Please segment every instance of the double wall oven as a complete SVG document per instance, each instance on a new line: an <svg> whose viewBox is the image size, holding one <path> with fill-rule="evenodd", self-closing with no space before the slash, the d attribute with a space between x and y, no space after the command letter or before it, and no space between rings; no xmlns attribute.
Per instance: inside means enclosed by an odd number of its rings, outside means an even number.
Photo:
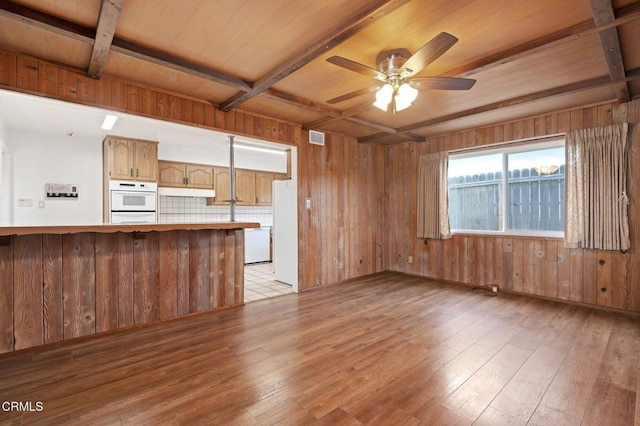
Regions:
<svg viewBox="0 0 640 426"><path fill-rule="evenodd" d="M109 187L110 201L110 223L115 224L157 223L157 183L147 182L110 181Z"/></svg>

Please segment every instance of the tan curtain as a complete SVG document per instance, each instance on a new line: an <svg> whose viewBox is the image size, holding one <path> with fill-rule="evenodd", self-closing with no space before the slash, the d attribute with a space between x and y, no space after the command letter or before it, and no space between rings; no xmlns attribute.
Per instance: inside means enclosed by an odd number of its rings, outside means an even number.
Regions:
<svg viewBox="0 0 640 426"><path fill-rule="evenodd" d="M627 156L626 149L628 129L628 123L619 124L570 132L567 136L566 145L566 171L565 246L569 248L582 248L612 250L626 250L630 248L628 217L628 201L626 191L626 182Z"/></svg>
<svg viewBox="0 0 640 426"><path fill-rule="evenodd" d="M449 222L448 201L448 153L442 152L440 153L422 155L419 160L419 169L417 218L418 220L417 232L419 238L443 239L451 238Z"/></svg>

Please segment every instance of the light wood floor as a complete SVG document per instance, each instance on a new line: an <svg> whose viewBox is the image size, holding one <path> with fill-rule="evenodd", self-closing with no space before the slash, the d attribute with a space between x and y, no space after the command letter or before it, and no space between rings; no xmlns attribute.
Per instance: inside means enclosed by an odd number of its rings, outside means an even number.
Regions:
<svg viewBox="0 0 640 426"><path fill-rule="evenodd" d="M464 424L631 425L639 420L638 380L640 345L640 325L637 318L516 296L484 297L469 289L388 273L351 283L252 302L243 307L80 342L59 348L0 358L0 401L42 401L43 412L0 412L0 424L138 424L303 425L414 424L445 425Z"/></svg>

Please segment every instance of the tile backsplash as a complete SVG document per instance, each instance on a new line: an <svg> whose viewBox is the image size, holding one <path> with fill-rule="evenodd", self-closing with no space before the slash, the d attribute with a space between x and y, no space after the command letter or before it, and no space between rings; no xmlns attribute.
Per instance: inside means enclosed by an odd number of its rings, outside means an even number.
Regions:
<svg viewBox="0 0 640 426"><path fill-rule="evenodd" d="M218 222L230 220L230 207L223 205L206 206L206 198L198 197L189 197L159 196L159 223L166 223ZM236 206L235 213L235 220L241 222L258 222L263 226L272 226L273 219L272 206Z"/></svg>

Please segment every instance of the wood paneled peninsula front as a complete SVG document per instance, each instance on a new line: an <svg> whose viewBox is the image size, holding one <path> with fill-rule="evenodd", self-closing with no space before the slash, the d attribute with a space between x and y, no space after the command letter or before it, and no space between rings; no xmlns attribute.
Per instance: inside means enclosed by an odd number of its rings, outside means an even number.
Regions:
<svg viewBox="0 0 640 426"><path fill-rule="evenodd" d="M123 225L33 226L0 227L0 353L4 353L116 330L129 328L197 313L244 304L244 228L259 228L259 223L241 222L216 222L211 223Z"/></svg>

